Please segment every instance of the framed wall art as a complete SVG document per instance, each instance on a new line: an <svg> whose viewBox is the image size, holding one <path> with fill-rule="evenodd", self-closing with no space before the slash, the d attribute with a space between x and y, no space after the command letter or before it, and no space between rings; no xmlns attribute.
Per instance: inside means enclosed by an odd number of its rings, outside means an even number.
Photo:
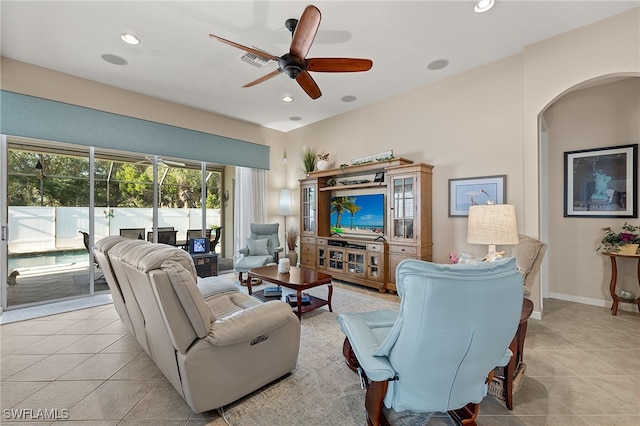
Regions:
<svg viewBox="0 0 640 426"><path fill-rule="evenodd" d="M504 204L506 201L506 175L497 175L493 176L475 177L469 178L449 179L449 217L464 217L468 216L469 206L477 204Z"/></svg>
<svg viewBox="0 0 640 426"><path fill-rule="evenodd" d="M564 217L598 217L637 218L637 158L638 144L626 145L564 152Z"/></svg>

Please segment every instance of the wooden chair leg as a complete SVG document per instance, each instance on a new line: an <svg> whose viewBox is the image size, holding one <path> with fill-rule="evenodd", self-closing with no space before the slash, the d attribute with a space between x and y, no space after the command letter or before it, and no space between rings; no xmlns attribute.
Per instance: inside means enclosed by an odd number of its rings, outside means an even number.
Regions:
<svg viewBox="0 0 640 426"><path fill-rule="evenodd" d="M388 386L388 381L379 382L373 381L367 384L367 390L365 400L365 406L368 426L388 426L389 424L382 411L384 397L386 394Z"/></svg>
<svg viewBox="0 0 640 426"><path fill-rule="evenodd" d="M352 371L356 371L359 366L360 366L358 361L352 348L348 338L345 338L343 345L343 354L345 361L347 365Z"/></svg>
<svg viewBox="0 0 640 426"><path fill-rule="evenodd" d="M250 278L244 279L243 278L243 272L239 272L238 275L238 279L242 286L247 286L247 280ZM262 283L262 280L257 278L252 278L252 282L251 280L252 285L258 285Z"/></svg>
<svg viewBox="0 0 640 426"><path fill-rule="evenodd" d="M473 403L468 403L467 405L461 408L456 410L448 411L448 413L451 417L454 422L459 425L470 426L475 426L477 425L475 421L478 415L479 411L479 404ZM495 371L491 371L486 379L485 383L489 384L493 380L494 372Z"/></svg>
<svg viewBox="0 0 640 426"><path fill-rule="evenodd" d="M389 426L388 421L382 412L383 400L388 388L388 381L380 382L370 382L365 378L367 389L365 399L365 406L367 422L368 426ZM351 370L355 371L361 366L354 353L349 340L346 337L343 343L343 354L346 364Z"/></svg>
<svg viewBox="0 0 640 426"><path fill-rule="evenodd" d="M449 411L448 413L457 425L473 426L477 426L475 421L478 415L479 409L479 405L474 403L470 403L465 406L457 410Z"/></svg>
<svg viewBox="0 0 640 426"><path fill-rule="evenodd" d="M504 368L504 372L503 395L505 399L505 404L508 409L511 410L513 409L513 382L515 377L517 360L517 342L518 334L516 334L509 347L513 354L509 362Z"/></svg>

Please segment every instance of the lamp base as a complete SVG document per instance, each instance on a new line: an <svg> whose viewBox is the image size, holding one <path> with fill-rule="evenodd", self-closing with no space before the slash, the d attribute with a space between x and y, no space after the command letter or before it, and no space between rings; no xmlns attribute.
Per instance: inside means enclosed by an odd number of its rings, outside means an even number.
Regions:
<svg viewBox="0 0 640 426"><path fill-rule="evenodd" d="M503 258L506 253L505 251L496 252L496 245L489 245L489 248L488 253L483 259L483 261L488 262L492 262L500 259Z"/></svg>

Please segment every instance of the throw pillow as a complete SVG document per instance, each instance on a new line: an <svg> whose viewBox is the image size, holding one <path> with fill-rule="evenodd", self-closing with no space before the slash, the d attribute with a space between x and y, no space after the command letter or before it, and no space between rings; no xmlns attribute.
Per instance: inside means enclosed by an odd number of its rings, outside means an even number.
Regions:
<svg viewBox="0 0 640 426"><path fill-rule="evenodd" d="M260 239L256 240L252 239L247 239L247 245L249 249L249 255L254 256L260 256L269 255L268 244L268 239Z"/></svg>

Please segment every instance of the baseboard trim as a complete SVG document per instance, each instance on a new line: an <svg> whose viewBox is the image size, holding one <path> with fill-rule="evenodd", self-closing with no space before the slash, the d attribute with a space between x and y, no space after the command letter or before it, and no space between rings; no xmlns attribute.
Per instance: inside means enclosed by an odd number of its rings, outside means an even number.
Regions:
<svg viewBox="0 0 640 426"><path fill-rule="evenodd" d="M608 300L596 299L572 295L551 292L549 295L550 298L562 300L584 304L595 306L611 308L612 301ZM619 303L619 310L630 311L637 311L636 305L625 303Z"/></svg>

